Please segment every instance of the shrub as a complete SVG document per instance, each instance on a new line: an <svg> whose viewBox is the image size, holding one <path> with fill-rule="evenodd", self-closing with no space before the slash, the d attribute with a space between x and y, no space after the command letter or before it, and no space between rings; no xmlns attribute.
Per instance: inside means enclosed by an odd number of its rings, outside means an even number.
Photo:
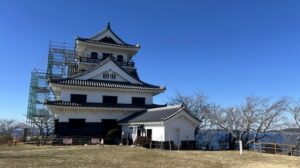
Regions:
<svg viewBox="0 0 300 168"><path fill-rule="evenodd" d="M118 129L112 129L108 131L104 139L106 144L118 144L120 142L121 136L121 131Z"/></svg>
<svg viewBox="0 0 300 168"><path fill-rule="evenodd" d="M3 134L5 135L0 135L0 144L7 144L8 140L12 137L9 135Z"/></svg>
<svg viewBox="0 0 300 168"><path fill-rule="evenodd" d="M147 137L137 137L136 142L135 140L135 144L143 147L149 148L151 142L151 138Z"/></svg>

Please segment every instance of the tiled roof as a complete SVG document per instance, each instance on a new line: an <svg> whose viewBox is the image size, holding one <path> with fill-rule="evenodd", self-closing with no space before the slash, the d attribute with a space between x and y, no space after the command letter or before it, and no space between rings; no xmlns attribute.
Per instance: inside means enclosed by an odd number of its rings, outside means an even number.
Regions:
<svg viewBox="0 0 300 168"><path fill-rule="evenodd" d="M156 122L165 121L171 118L182 111L182 110L186 110L184 105L182 103L181 105L171 106L157 108L149 109L145 111L141 112L138 112L119 121L119 123L128 123L147 122ZM198 121L199 121L197 118L190 114L190 115Z"/></svg>
<svg viewBox="0 0 300 168"><path fill-rule="evenodd" d="M116 88L129 89L142 90L161 91L165 90L165 88L164 87L156 86L148 84L133 84L129 82L112 81L100 80L85 80L67 79L57 79L55 80L51 80L50 83L65 85L83 86L94 87Z"/></svg>
<svg viewBox="0 0 300 168"><path fill-rule="evenodd" d="M110 43L99 41L93 40L86 38L76 37L77 40L84 42L95 44L99 44L109 46L119 47L126 48L134 48L139 49L140 47L140 45L134 45L126 44L122 44Z"/></svg>
<svg viewBox="0 0 300 168"><path fill-rule="evenodd" d="M108 31L109 31L120 41L124 44L126 45L130 45L131 44L129 44L125 42L112 31L110 24L110 22L108 22L107 25L106 29L104 30L92 37L89 39L97 38L95 37L100 36ZM131 45L131 46L135 46L133 45Z"/></svg>
<svg viewBox="0 0 300 168"><path fill-rule="evenodd" d="M116 108L142 108L147 109L152 108L163 107L167 105L159 105L155 104L147 105L143 105L125 104L112 104L94 103L81 103L65 101L60 101L61 100L57 101L46 101L45 103L46 105L63 106L83 107L99 107Z"/></svg>

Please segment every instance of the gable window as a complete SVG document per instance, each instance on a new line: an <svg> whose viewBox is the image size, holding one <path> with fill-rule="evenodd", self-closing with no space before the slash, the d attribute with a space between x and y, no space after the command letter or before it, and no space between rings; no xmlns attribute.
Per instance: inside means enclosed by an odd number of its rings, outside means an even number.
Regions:
<svg viewBox="0 0 300 168"><path fill-rule="evenodd" d="M110 74L106 72L103 73L103 78L105 79L109 79Z"/></svg>
<svg viewBox="0 0 300 168"><path fill-rule="evenodd" d="M87 101L87 95L75 94L71 94L71 98L70 101L73 102L82 103L86 103Z"/></svg>
<svg viewBox="0 0 300 168"><path fill-rule="evenodd" d="M143 97L132 97L132 104L139 105L145 105L145 98Z"/></svg>
<svg viewBox="0 0 300 168"><path fill-rule="evenodd" d="M106 79L116 79L116 74L111 72L104 72L103 74L103 78Z"/></svg>
<svg viewBox="0 0 300 168"><path fill-rule="evenodd" d="M92 52L91 55L91 59L98 59L98 53L96 52Z"/></svg>
<svg viewBox="0 0 300 168"><path fill-rule="evenodd" d="M105 59L109 57L109 56L113 56L112 55L111 53L103 53L103 59Z"/></svg>
<svg viewBox="0 0 300 168"><path fill-rule="evenodd" d="M103 104L117 104L117 96L103 96Z"/></svg>
<svg viewBox="0 0 300 168"><path fill-rule="evenodd" d="M110 79L116 79L116 74L110 74Z"/></svg>
<svg viewBox="0 0 300 168"><path fill-rule="evenodd" d="M85 123L86 125L85 119L69 119L69 128L85 128Z"/></svg>
<svg viewBox="0 0 300 168"><path fill-rule="evenodd" d="M124 59L122 55L118 55L117 58L118 63L119 62L123 62Z"/></svg>

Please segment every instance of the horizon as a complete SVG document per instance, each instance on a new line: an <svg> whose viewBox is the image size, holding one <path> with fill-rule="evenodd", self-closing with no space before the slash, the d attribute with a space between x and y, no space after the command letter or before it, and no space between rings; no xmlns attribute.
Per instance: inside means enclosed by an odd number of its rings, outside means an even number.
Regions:
<svg viewBox="0 0 300 168"><path fill-rule="evenodd" d="M111 23L112 30L124 41L131 44L141 44L141 50L133 57L141 80L154 85L166 85L167 89L164 93L154 97L154 103L164 104L179 91L184 95L191 95L196 92L205 93L211 101L224 106L231 106L243 103L245 97L250 96L279 98L285 96L299 99L299 89L300 79L298 73L300 49L300 22L296 20L300 17L300 2L292 0L286 1L273 0L261 1L240 1L236 0L224 1L192 1L188 3L179 1L165 2L155 1L139 3L139 1L120 2L116 1L88 1L89 3L78 1L32 1L0 1L0 20L2 24L0 28L0 44L2 62L0 67L2 76L1 89L1 118L25 119L29 94L30 72L38 65L42 70L46 66L38 63L47 55L50 40L74 43L75 36L90 37L105 29L107 22Z"/></svg>

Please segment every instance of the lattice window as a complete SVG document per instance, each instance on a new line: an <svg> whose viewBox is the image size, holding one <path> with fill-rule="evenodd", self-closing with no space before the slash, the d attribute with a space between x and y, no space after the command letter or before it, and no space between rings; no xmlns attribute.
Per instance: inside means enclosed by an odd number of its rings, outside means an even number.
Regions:
<svg viewBox="0 0 300 168"><path fill-rule="evenodd" d="M103 78L106 79L114 79L112 80L116 79L116 74L111 72L104 72L103 74Z"/></svg>
<svg viewBox="0 0 300 168"><path fill-rule="evenodd" d="M103 74L103 78L105 79L109 79L110 74L106 72L104 73Z"/></svg>

